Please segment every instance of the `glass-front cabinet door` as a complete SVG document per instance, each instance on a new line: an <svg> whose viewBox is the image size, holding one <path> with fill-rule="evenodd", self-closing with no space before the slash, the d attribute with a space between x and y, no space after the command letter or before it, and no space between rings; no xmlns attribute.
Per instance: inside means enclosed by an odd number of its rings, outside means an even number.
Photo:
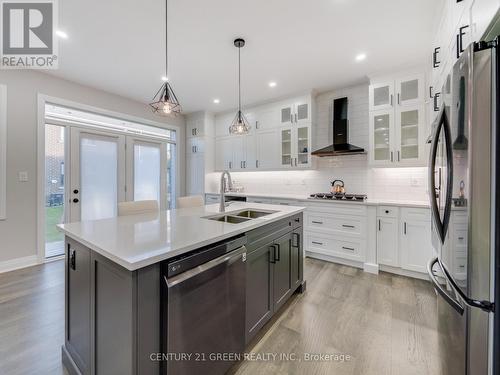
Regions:
<svg viewBox="0 0 500 375"><path fill-rule="evenodd" d="M423 101L424 84L424 80L423 75L414 75L396 81L397 103L399 106L414 105Z"/></svg>
<svg viewBox="0 0 500 375"><path fill-rule="evenodd" d="M292 127L288 127L281 130L281 167L293 167L292 152Z"/></svg>
<svg viewBox="0 0 500 375"><path fill-rule="evenodd" d="M416 106L400 107L397 112L396 126L397 140L398 145L397 150L396 161L402 163L409 162L413 162L421 160L423 152L422 147L424 143L421 139L423 135L422 133L424 117L424 111L421 105Z"/></svg>
<svg viewBox="0 0 500 375"><path fill-rule="evenodd" d="M394 84L392 80L387 82L379 83L370 85L369 90L369 107L371 111L393 108Z"/></svg>
<svg viewBox="0 0 500 375"><path fill-rule="evenodd" d="M394 151L392 147L393 143L393 110L382 110L384 111L370 112L370 131L371 163L380 165L394 163Z"/></svg>
<svg viewBox="0 0 500 375"><path fill-rule="evenodd" d="M296 129L296 134L297 134L295 143L296 147L296 154L294 162L294 167L306 167L310 165L311 159L310 153L311 143L311 130L310 126L298 126Z"/></svg>

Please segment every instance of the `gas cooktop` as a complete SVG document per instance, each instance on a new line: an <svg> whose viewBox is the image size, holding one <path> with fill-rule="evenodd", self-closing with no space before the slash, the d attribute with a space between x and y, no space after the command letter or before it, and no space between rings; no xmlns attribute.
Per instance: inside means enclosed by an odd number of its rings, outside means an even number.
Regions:
<svg viewBox="0 0 500 375"><path fill-rule="evenodd" d="M367 196L363 194L344 194L322 193L317 193L315 194L311 194L309 199L314 199L321 200L319 199L329 200L333 200L352 201L361 202L367 199Z"/></svg>

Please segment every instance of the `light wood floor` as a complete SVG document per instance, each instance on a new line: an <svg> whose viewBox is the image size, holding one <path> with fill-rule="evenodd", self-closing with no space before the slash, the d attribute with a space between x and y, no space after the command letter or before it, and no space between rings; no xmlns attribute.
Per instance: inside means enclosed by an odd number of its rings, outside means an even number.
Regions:
<svg viewBox="0 0 500 375"><path fill-rule="evenodd" d="M436 296L428 282L382 273L378 277L353 268L310 259L305 259L305 277L307 281L307 293L293 297L285 307L282 315L270 322L263 333L248 350L253 353L269 356L282 353L292 353L291 360L245 361L231 371L234 374L318 374L355 375L370 374L439 375L441 364L437 348L438 336L437 329ZM0 275L0 374L22 374L53 375L66 374L61 365L60 350L64 337L64 261L58 261ZM349 360L341 361L322 360L309 362L305 361L306 353L350 356Z"/></svg>

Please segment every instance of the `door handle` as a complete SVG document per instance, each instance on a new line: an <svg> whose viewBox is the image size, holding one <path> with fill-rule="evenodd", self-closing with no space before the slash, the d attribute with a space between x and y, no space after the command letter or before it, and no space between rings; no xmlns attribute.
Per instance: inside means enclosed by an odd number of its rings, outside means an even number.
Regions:
<svg viewBox="0 0 500 375"><path fill-rule="evenodd" d="M292 247L299 248L300 246L300 234L298 233L293 233L293 236L296 241L294 245L292 241Z"/></svg>
<svg viewBox="0 0 500 375"><path fill-rule="evenodd" d="M435 92L434 99L434 111L436 112L440 110L438 104L438 99L440 96L440 92L436 93Z"/></svg>
<svg viewBox="0 0 500 375"><path fill-rule="evenodd" d="M427 269L428 274L436 292L441 295L442 298L462 316L465 310L463 306L456 300L451 297L443 288L439 283L432 269L435 264L439 262L437 257L432 259L428 262Z"/></svg>
<svg viewBox="0 0 500 375"><path fill-rule="evenodd" d="M440 66L440 61L438 61L437 56L440 51L440 47L436 47L434 50L433 55L433 67L436 68Z"/></svg>
<svg viewBox="0 0 500 375"><path fill-rule="evenodd" d="M260 161L256 160L256 168L259 168L259 162Z"/></svg>
<svg viewBox="0 0 500 375"><path fill-rule="evenodd" d="M318 224L322 225L323 223L324 222L316 221L312 221L313 224Z"/></svg>
<svg viewBox="0 0 500 375"><path fill-rule="evenodd" d="M400 93L398 93L397 96L397 102L399 106L400 103Z"/></svg>
<svg viewBox="0 0 500 375"><path fill-rule="evenodd" d="M407 224L408 223L404 222L404 233L406 236L407 232Z"/></svg>
<svg viewBox="0 0 500 375"><path fill-rule="evenodd" d="M276 244L277 250L275 253L275 262L280 261L280 244ZM277 257L276 255L277 253Z"/></svg>
<svg viewBox="0 0 500 375"><path fill-rule="evenodd" d="M342 227L349 228L355 228L355 226L351 225L347 225L343 224Z"/></svg>
<svg viewBox="0 0 500 375"><path fill-rule="evenodd" d="M381 221L379 218L378 223L378 230L381 231Z"/></svg>
<svg viewBox="0 0 500 375"><path fill-rule="evenodd" d="M393 162L394 161L393 156L393 151L391 151L390 161Z"/></svg>
<svg viewBox="0 0 500 375"><path fill-rule="evenodd" d="M342 249L351 251L355 251L355 249L354 248L342 246Z"/></svg>
<svg viewBox="0 0 500 375"><path fill-rule="evenodd" d="M429 86L429 95L432 100L433 98L433 93L432 95L433 86Z"/></svg>
<svg viewBox="0 0 500 375"><path fill-rule="evenodd" d="M397 151L398 157L398 162L400 162L400 150Z"/></svg>
<svg viewBox="0 0 500 375"><path fill-rule="evenodd" d="M312 240L312 244L321 245L322 247L323 243L314 241L313 241Z"/></svg>
<svg viewBox="0 0 500 375"><path fill-rule="evenodd" d="M393 96L391 93L390 98L390 106L393 106Z"/></svg>

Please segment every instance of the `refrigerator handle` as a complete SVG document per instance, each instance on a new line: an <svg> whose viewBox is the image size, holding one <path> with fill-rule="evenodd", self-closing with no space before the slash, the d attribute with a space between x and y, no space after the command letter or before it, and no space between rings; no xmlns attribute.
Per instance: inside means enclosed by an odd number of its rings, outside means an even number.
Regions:
<svg viewBox="0 0 500 375"><path fill-rule="evenodd" d="M495 308L494 303L485 300L481 301L470 298L466 295L456 283L452 276L451 276L449 272L439 259L437 260L445 276L447 281L448 281L452 288L458 295L463 302L470 307L479 308L484 311L489 313L490 312L494 312Z"/></svg>
<svg viewBox="0 0 500 375"><path fill-rule="evenodd" d="M427 270L428 274L436 292L453 308L461 315L463 315L465 311L464 307L460 303L458 300L454 299L446 292L442 286L438 281L432 269L433 269L434 265L439 262L438 257L430 259L427 265Z"/></svg>
<svg viewBox="0 0 500 375"><path fill-rule="evenodd" d="M452 198L453 178L453 157L450 127L444 107L443 105L438 116L439 120L434 132L432 140L428 171L429 191L428 190L429 195L432 219L436 227L436 229L442 243L444 243L450 219ZM442 129L444 132L446 146L447 168L447 186L445 200L445 207L443 220L441 222L439 209L435 194L436 194L436 177L435 172L439 135Z"/></svg>

